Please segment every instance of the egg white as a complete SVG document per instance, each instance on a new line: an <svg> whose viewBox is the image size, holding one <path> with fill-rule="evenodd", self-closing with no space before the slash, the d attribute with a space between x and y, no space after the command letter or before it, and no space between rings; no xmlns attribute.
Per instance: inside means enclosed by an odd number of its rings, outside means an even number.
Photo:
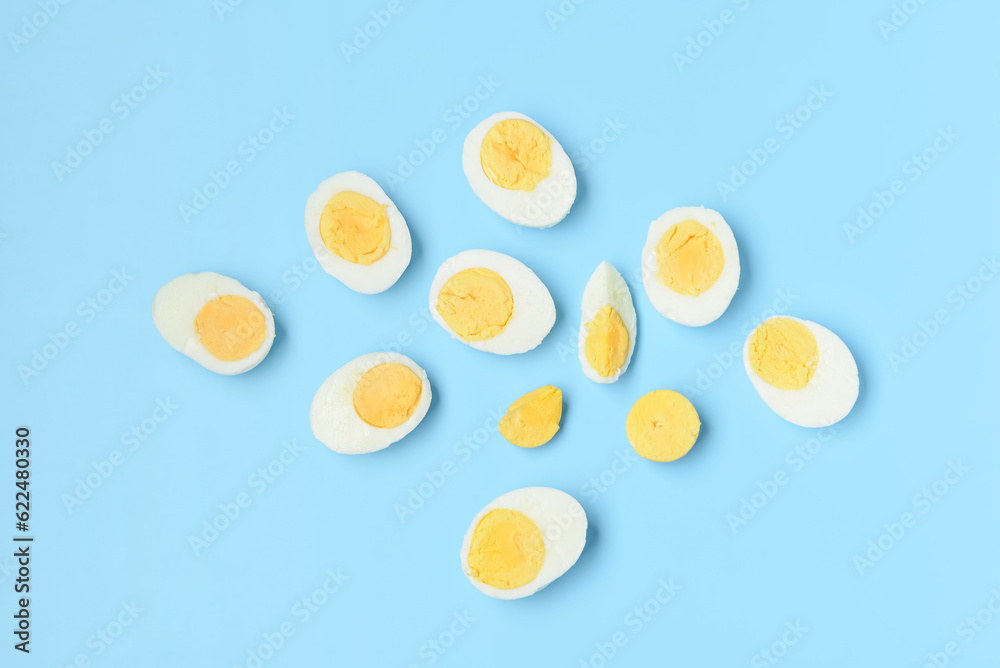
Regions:
<svg viewBox="0 0 1000 668"><path fill-rule="evenodd" d="M806 326L816 338L818 350L817 367L811 380L801 389L779 389L767 383L755 373L750 363L749 350L753 332L747 337L743 354L745 369L757 393L776 414L794 424L805 427L816 428L829 426L843 419L851 410L859 396L859 378L857 364L846 344L834 333L817 323L789 316L774 316L794 320Z"/></svg>
<svg viewBox="0 0 1000 668"><path fill-rule="evenodd" d="M518 225L536 228L547 228L559 222L567 215L575 200L577 189L577 181L572 162L560 144L543 126L527 116L514 112L500 112L487 118L472 129L464 143L462 158L464 172L475 194L491 209L504 218ZM482 144L489 130L497 123L509 119L520 119L531 123L541 129L550 140L552 162L549 176L539 182L534 190L528 191L507 189L493 183L483 170L481 159Z"/></svg>
<svg viewBox="0 0 1000 668"><path fill-rule="evenodd" d="M606 384L616 382L627 369L631 360L635 345L637 332L636 321L636 314L628 285L615 267L605 261L600 264L589 279L584 290L582 304L582 314L578 340L578 357L585 375L593 381ZM621 317L629 334L629 347L627 357L624 364L613 376L603 377L591 366L586 356L585 345L589 324L600 309L609 304Z"/></svg>
<svg viewBox="0 0 1000 668"><path fill-rule="evenodd" d="M685 326L703 326L715 321L726 311L737 290L740 276L740 262L737 244L731 229L722 216L716 211L702 207L679 207L666 212L651 223L642 253L642 272L644 288L654 308L665 317ZM724 265L721 274L713 285L697 296L679 294L660 282L657 277L658 269L656 250L660 240L669 228L687 220L695 220L713 232L720 242L723 251Z"/></svg>
<svg viewBox="0 0 1000 668"><path fill-rule="evenodd" d="M430 405L432 396L430 384L426 372L408 357L394 352L380 352L363 355L347 363L328 377L315 394L310 411L310 424L315 437L330 449L343 454L365 454L381 450L398 441L410 433L424 418ZM362 376L373 367L386 363L398 363L409 367L421 380L421 394L414 412L406 421L394 428L379 428L366 423L358 414L354 406L353 393Z"/></svg>
<svg viewBox="0 0 1000 668"><path fill-rule="evenodd" d="M472 584L483 593L495 598L508 600L526 597L542 589L569 570L577 561L585 546L588 521L583 507L571 496L559 490L545 487L531 487L512 491L497 498L482 509L474 518L465 536L460 554L463 572ZM545 557L541 568L534 580L523 586L508 590L496 588L480 581L474 577L468 564L468 558L475 529L486 514L495 509L506 509L521 512L537 525L542 534L545 551Z"/></svg>
<svg viewBox="0 0 1000 668"><path fill-rule="evenodd" d="M542 342L554 325L556 314L554 302L546 286L527 266L510 256L487 250L468 250L451 257L443 262L433 280L430 291L429 308L436 322L455 338L477 350L504 355L523 353L536 347ZM500 275L508 283L514 302L512 315L505 328L497 335L489 339L477 341L465 341L450 327L437 310L438 295L445 284L452 276L461 271L479 267L489 269Z"/></svg>
<svg viewBox="0 0 1000 668"><path fill-rule="evenodd" d="M356 171L350 171L337 174L322 182L308 198L305 211L305 226L309 244L319 263L326 272L339 280L350 289L363 294L375 294L385 291L397 281L409 264L412 252L412 242L407 224L396 206L380 186L368 176ZM326 205L333 196L342 191L353 191L365 196L386 207L390 231L390 246L384 256L367 266L347 261L332 251L324 244L320 231L321 216Z"/></svg>
<svg viewBox="0 0 1000 668"><path fill-rule="evenodd" d="M246 372L258 365L270 350L275 334L273 315L262 297L256 292L250 290L234 279L212 272L183 274L164 285L154 296L152 307L152 318L155 326L169 345L209 370L224 375L233 375ZM195 319L203 306L214 299L228 295L236 295L248 299L259 308L266 322L266 331L264 340L259 348L244 359L232 361L221 360L212 355L201 343L195 329Z"/></svg>

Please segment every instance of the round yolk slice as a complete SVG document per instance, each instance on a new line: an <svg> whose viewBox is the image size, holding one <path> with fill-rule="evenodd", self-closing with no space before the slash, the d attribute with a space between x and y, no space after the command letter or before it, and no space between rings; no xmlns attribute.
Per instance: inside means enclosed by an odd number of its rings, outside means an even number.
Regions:
<svg viewBox="0 0 1000 668"><path fill-rule="evenodd" d="M383 257L389 249L391 237L387 206L379 204L369 197L353 191L342 191L333 196L326 204L320 218L320 234L324 244L329 250L348 262L368 266Z"/></svg>
<svg viewBox="0 0 1000 668"><path fill-rule="evenodd" d="M780 389L795 390L804 388L814 376L817 367L819 356L817 340L809 328L797 321L789 318L771 318L756 329L751 336L748 349L748 353L750 364L756 375L769 384Z"/></svg>
<svg viewBox="0 0 1000 668"><path fill-rule="evenodd" d="M619 313L608 304L600 309L589 324L585 342L585 352L586 358L591 367L602 377L611 377L625 364L629 351L630 335Z"/></svg>
<svg viewBox="0 0 1000 668"><path fill-rule="evenodd" d="M547 135L538 127L532 123L521 119L506 119L495 124L487 133L481 146L481 165L486 176L496 185L506 189L531 191L550 174L552 160L551 143Z"/></svg>
<svg viewBox="0 0 1000 668"><path fill-rule="evenodd" d="M560 389L550 385L542 387L523 396L513 403L499 423L498 429L505 439L515 445L522 447L536 447L546 443L558 432L562 411L562 393Z"/></svg>
<svg viewBox="0 0 1000 668"><path fill-rule="evenodd" d="M473 533L468 556L468 565L473 576L483 583L499 589L508 590L523 586L533 581L540 571L545 558L545 547L541 531L533 521L521 512L507 509L495 509L490 511L481 519Z"/></svg>
<svg viewBox="0 0 1000 668"><path fill-rule="evenodd" d="M466 341L479 341L493 338L502 332L513 314L514 302L511 290L507 283L497 272L484 268L469 268L454 274L443 286L438 296L437 310L450 328Z"/></svg>
<svg viewBox="0 0 1000 668"><path fill-rule="evenodd" d="M406 365L398 363L383 363L368 370L361 378L355 387L353 395L353 403L358 416L369 425L379 428L389 429L399 426L408 420L416 408L422 393L422 382L419 376Z"/></svg>
<svg viewBox="0 0 1000 668"><path fill-rule="evenodd" d="M690 296L698 296L711 287L721 275L724 265L724 255L721 244L716 235L705 226L694 220L687 220L670 227L661 238L656 247L657 275L660 282L675 292Z"/></svg>
<svg viewBox="0 0 1000 668"><path fill-rule="evenodd" d="M196 315L194 326L198 341L217 359L228 362L242 360L256 351L263 344L267 330L266 319L259 307L246 297L235 295L223 295L205 303Z"/></svg>
<svg viewBox="0 0 1000 668"><path fill-rule="evenodd" d="M627 417L626 424L626 435L632 446L639 455L652 461L663 462L673 461L687 454L696 441L700 431L700 419L695 409L689 400L679 393L669 390L656 390L643 396L634 404Z"/></svg>

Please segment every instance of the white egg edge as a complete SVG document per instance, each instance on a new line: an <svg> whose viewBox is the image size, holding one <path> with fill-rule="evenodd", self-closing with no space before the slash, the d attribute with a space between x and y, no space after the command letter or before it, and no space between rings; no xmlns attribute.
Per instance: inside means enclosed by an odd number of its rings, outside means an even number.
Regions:
<svg viewBox="0 0 1000 668"><path fill-rule="evenodd" d="M363 294L376 294L386 290L396 283L409 264L412 252L412 242L409 230L404 218L392 200L374 180L361 172L347 171L335 175L322 182L307 200L305 212L305 227L309 244L320 266L329 274L354 291ZM342 258L326 247L320 234L320 220L325 206L334 195L345 190L355 191L385 206L390 225L390 247L383 257L367 266L353 263Z"/></svg>
<svg viewBox="0 0 1000 668"><path fill-rule="evenodd" d="M475 194L493 211L509 221L522 226L542 229L553 226L565 218L575 201L577 190L577 179L572 162L560 144L548 130L532 118L517 112L499 112L482 121L471 130L465 139L462 156L463 170ZM481 163L481 146L488 132L496 123L508 119L520 119L531 123L541 129L550 140L552 157L550 175L543 180L531 191L509 190L496 185L486 176ZM544 206L541 201L543 194L552 200Z"/></svg>
<svg viewBox="0 0 1000 668"><path fill-rule="evenodd" d="M597 267L584 288L581 310L582 314L578 338L578 355L584 374L593 381L604 384L616 382L626 371L631 361L637 337L636 314L629 287L622 276L613 265L605 261ZM591 366L586 357L585 344L589 324L600 309L609 304L619 313L629 334L629 349L625 363L613 376L602 377Z"/></svg>
<svg viewBox="0 0 1000 668"><path fill-rule="evenodd" d="M856 361L846 344L832 331L814 322L786 315L769 317L763 324L775 318L787 318L805 325L816 338L818 350L817 367L813 377L804 389L796 390L787 390L774 387L759 377L751 367L749 356L749 345L753 332L746 339L743 352L745 370L753 386L768 407L780 417L796 425L809 428L823 428L837 423L850 413L859 395L860 382Z"/></svg>
<svg viewBox="0 0 1000 668"><path fill-rule="evenodd" d="M536 593L564 574L577 562L585 547L588 519L582 505L572 496L557 489L545 487L530 487L512 491L502 495L487 505L475 516L464 538L461 553L462 569L467 578L478 590L491 597L506 600L522 598ZM542 533L546 554L542 567L533 581L520 587L508 590L500 589L481 582L472 575L468 563L468 557L474 532L479 523L488 512L497 508L515 510L523 513L536 524ZM542 499L543 505L539 510L548 516L540 522L535 509L529 508L531 499Z"/></svg>
<svg viewBox="0 0 1000 668"><path fill-rule="evenodd" d="M253 369L266 357L273 343L275 332L273 314L260 294L251 290L235 279L213 272L186 273L170 281L159 289L154 297L152 307L152 318L155 326L165 341L175 349L210 371L224 375L237 375ZM266 324L265 340L256 351L242 360L226 361L216 358L201 344L194 329L195 317L207 301L229 294L243 296L255 304L264 316ZM171 300L203 285L205 281L212 281L216 287L196 308L183 305L180 313L171 309Z"/></svg>
<svg viewBox="0 0 1000 668"><path fill-rule="evenodd" d="M310 423L314 436L329 449L342 454L365 454L381 450L400 440L413 431L426 415L432 399L432 391L426 372L410 358L395 352L378 352L363 355L352 360L341 367L325 380L314 396L310 409ZM400 363L414 371L421 380L421 395L413 414L399 426L387 430L372 426L362 420L354 408L353 393L358 382L364 374L373 367L385 363Z"/></svg>
<svg viewBox="0 0 1000 668"><path fill-rule="evenodd" d="M641 258L643 284L650 302L661 315L679 324L692 327L710 324L719 318L728 308L737 291L740 275L740 263L738 247L731 229L719 212L703 207L679 207L666 212L651 223ZM711 230L719 240L724 253L724 265L722 273L714 284L698 296L679 294L657 280L657 263L656 250L658 242L670 227L689 219L696 220Z"/></svg>
<svg viewBox="0 0 1000 668"><path fill-rule="evenodd" d="M455 339L475 349L500 355L519 354L533 349L542 343L554 325L556 317L555 305L549 290L531 269L513 257L494 251L474 249L462 252L444 261L433 279L429 297L429 309L436 322ZM478 267L490 269L502 276L510 288L514 302L514 309L510 320L502 332L493 338L480 341L464 341L446 322L437 310L437 298L444 284L455 274L463 270ZM527 347L518 341L518 336L531 331L535 326L542 333L536 342L533 336ZM525 289L525 285L536 289Z"/></svg>

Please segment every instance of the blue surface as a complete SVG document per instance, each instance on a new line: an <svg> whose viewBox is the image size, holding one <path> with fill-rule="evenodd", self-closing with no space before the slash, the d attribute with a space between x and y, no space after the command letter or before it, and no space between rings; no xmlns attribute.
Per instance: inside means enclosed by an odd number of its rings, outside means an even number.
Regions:
<svg viewBox="0 0 1000 668"><path fill-rule="evenodd" d="M950 666L996 666L1000 627L987 605L1000 611L997 397L1000 280L979 282L1000 247L997 223L999 7L987 1L927 2L892 32L893 2L669 2L652 9L605 3L539 3L317 3L242 2L219 16L221 3L69 3L34 34L22 24L40 5L17 0L2 8L3 32L33 35L5 48L0 276L4 317L4 434L23 424L32 429L33 638L30 658L11 649L12 560L2 561L3 665L120 666L254 666L263 643L264 666L773 665L826 666L923 665L951 649ZM511 603L484 597L463 578L457 553L471 517L496 495L531 484L558 487L581 500L591 521L586 550L570 573L536 596ZM862 397L826 443L771 414L726 352L777 299L779 309L829 326L852 348L861 369ZM441 260L469 247L507 252L533 268L555 296L559 320L542 346L514 359L487 355L452 341L425 312L431 278ZM499 218L474 196L461 171L463 137L480 119L502 109L522 111L544 124L576 158L581 193L569 217L550 231L522 230ZM413 262L395 287L377 297L354 294L313 265L301 222L305 199L322 179L348 168L366 172L389 190L415 237ZM688 330L657 315L635 277L648 222L671 207L702 204L722 211L737 235L745 274L729 311L711 326ZM313 440L307 419L312 393L333 370L356 356L393 345L425 367L435 390L431 412L407 440L370 457L340 457ZM275 313L278 339L264 363L241 377L216 377L169 348L151 324L150 301L162 283L191 271L220 271L263 293ZM639 318L639 340L629 372L613 387L585 380L574 351L582 286L602 259L629 277ZM630 458L624 418L636 398L655 388L687 389L704 422L703 434L688 457L667 466ZM491 413L546 382L564 389L563 429L545 448L520 451L491 430ZM190 540L243 493L250 502L215 540L195 551ZM52 165L103 121L113 130L69 173ZM388 173L439 128L433 153L392 189ZM849 225L898 179L898 196L852 243ZM731 193L718 185L767 144L767 161ZM81 503L67 503L87 478L117 451L119 464ZM392 20L357 54L343 51L374 13ZM909 162L949 129L957 136L925 171ZM243 143L270 124L276 109L293 117L259 149ZM310 612L303 604L338 568L343 585ZM0 465L4 504L12 504L13 454L6 445ZM232 160L235 174L205 202L194 197ZM396 508L420 491L429 498L402 522ZM482 99L465 119L452 110L478 88ZM707 44L688 64L675 59L690 39ZM120 293L102 292L122 267L131 278ZM745 500L761 506L745 525L733 522ZM24 381L34 351L54 357ZM278 476L261 476L291 441ZM833 95L806 110L813 87ZM186 223L180 205L206 205Z"/></svg>

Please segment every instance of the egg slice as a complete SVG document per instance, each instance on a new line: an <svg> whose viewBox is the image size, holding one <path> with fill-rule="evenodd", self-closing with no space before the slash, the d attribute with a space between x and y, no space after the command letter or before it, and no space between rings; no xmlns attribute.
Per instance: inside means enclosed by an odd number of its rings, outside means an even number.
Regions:
<svg viewBox="0 0 1000 668"><path fill-rule="evenodd" d="M411 237L405 220L392 201L375 181L360 172L351 171L338 174L322 182L306 201L305 224L308 241L319 263L326 272L339 280L350 289L363 294L373 294L383 292L395 283L409 264L412 250Z"/></svg>
<svg viewBox="0 0 1000 668"><path fill-rule="evenodd" d="M547 385L526 394L513 403L499 423L498 429L503 437L512 444L526 448L533 448L544 444L551 440L559 429L562 412L562 393L559 388Z"/></svg>
<svg viewBox="0 0 1000 668"><path fill-rule="evenodd" d="M655 390L645 395L635 402L626 419L626 435L634 450L641 456L651 461L662 462L675 461L688 453L698 438L701 424L697 411L688 399L681 394L671 390Z"/></svg>
<svg viewBox="0 0 1000 668"><path fill-rule="evenodd" d="M504 355L522 353L539 346L554 324L556 315L554 302L547 288L530 269L510 256L487 250L468 250L445 260L433 280L430 293L429 308L435 320L451 335L478 350Z"/></svg>
<svg viewBox="0 0 1000 668"><path fill-rule="evenodd" d="M817 323L788 316L775 316L766 320L751 333L744 346L744 362L746 371L756 391L768 406L783 419L803 427L826 427L843 419L851 410L859 395L858 369L852 353L837 335Z"/></svg>
<svg viewBox="0 0 1000 668"><path fill-rule="evenodd" d="M637 331L636 324L636 315L629 289L621 274L608 262L602 262L592 275L584 289L582 305L582 316L578 340L579 360L586 376L597 383L611 383L617 381L628 367L634 349Z"/></svg>
<svg viewBox="0 0 1000 668"><path fill-rule="evenodd" d="M527 116L514 112L501 112L491 116L474 127L465 140L462 159L465 174L475 194L492 210L509 221L526 227L545 228L560 222L568 213L576 197L577 183L572 162L556 139L539 124Z"/></svg>
<svg viewBox="0 0 1000 668"><path fill-rule="evenodd" d="M703 326L716 320L725 312L737 290L740 274L740 262L736 241L729 226L718 212L702 207L683 207L668 211L651 223L642 255L642 273L645 290L654 308L664 316L680 324L688 326Z"/></svg>
<svg viewBox="0 0 1000 668"><path fill-rule="evenodd" d="M343 454L365 454L383 449L405 437L422 421L431 402L431 388L425 371L408 357L391 351L363 355L349 362L333 373L320 387L314 397L310 412L311 428L316 438L330 449Z"/></svg>
<svg viewBox="0 0 1000 668"><path fill-rule="evenodd" d="M586 543L587 519L584 509L573 497L559 490L543 487L532 487L513 491L501 496L482 509L473 520L464 540L461 553L462 568L471 583L485 594L498 599L516 599L534 594L563 574L577 561Z"/></svg>
<svg viewBox="0 0 1000 668"><path fill-rule="evenodd" d="M152 316L154 324L162 336L172 347L211 371L226 375L240 374L251 369L260 363L270 350L275 334L274 320L271 311L258 293L250 290L234 279L212 272L183 274L163 286L155 295L152 307Z"/></svg>

